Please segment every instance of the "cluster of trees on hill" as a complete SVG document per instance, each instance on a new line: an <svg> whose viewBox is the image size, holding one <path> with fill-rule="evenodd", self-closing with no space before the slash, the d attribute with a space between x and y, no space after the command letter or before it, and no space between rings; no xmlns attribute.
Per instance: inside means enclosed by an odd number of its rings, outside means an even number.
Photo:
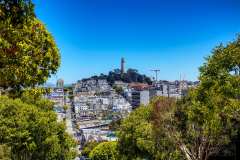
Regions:
<svg viewBox="0 0 240 160"><path fill-rule="evenodd" d="M94 160L106 159L106 157L113 157L109 159L136 160L146 159L149 160L178 160L182 159L189 160L234 159L239 159L240 125L240 36L236 40L226 45L221 45L216 47L211 55L200 69L200 83L198 87L191 90L187 96L182 99L178 100L171 98L161 97L157 97L147 106L142 106L135 110L125 119L121 123L117 133L118 137L116 145L104 143L107 153L99 148L101 144L97 145L89 155ZM113 152L117 156L111 156Z"/></svg>
<svg viewBox="0 0 240 160"><path fill-rule="evenodd" d="M136 82L143 83L152 84L151 78L150 78L143 74L141 74L135 69L130 69L132 68L128 69L126 73L121 73L120 69L116 69L113 71L111 71L107 74L109 75L101 74L98 76L94 76L90 78L92 79L105 79L110 83L108 84L113 85L115 81L122 81L126 83ZM86 78L85 80L87 80Z"/></svg>
<svg viewBox="0 0 240 160"><path fill-rule="evenodd" d="M71 137L65 132L65 124L57 122L57 117L53 110L53 103L41 98L46 90L40 89L34 87L44 83L50 75L56 72L60 64L60 54L52 36L46 29L44 25L37 18L34 13L34 5L31 0L1 0L0 3L0 90L2 95L0 97L0 159L29 160L55 160L53 159L63 160L67 159L72 160L75 156L75 143Z"/></svg>

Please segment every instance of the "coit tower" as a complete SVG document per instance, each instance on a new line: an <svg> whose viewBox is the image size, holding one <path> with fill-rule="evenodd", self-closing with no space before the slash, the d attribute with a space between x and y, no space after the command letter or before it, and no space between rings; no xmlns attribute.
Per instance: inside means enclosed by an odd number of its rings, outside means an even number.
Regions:
<svg viewBox="0 0 240 160"><path fill-rule="evenodd" d="M123 58L121 58L121 73L122 75L125 71L125 59Z"/></svg>

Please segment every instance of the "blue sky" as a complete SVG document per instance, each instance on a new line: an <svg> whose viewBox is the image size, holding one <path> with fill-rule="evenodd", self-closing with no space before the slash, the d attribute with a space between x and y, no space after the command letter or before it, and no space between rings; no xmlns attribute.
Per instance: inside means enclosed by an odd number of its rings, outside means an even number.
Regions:
<svg viewBox="0 0 240 160"><path fill-rule="evenodd" d="M221 42L226 43L236 38L237 33L240 33L240 0L128 0L34 0L36 7L36 13L53 35L61 52L61 66L56 76L52 76L48 81L55 83L57 78L63 78L66 83L71 83L83 78L102 73L106 73L115 68L119 68L120 58L125 56L126 62L126 67L138 69L140 72L152 77L154 74L149 70L157 68L161 70L160 75L160 79L173 80L180 78L180 74L185 75L185 79L192 80L197 80L198 74L198 68L204 61L204 57L210 55L212 49Z"/></svg>

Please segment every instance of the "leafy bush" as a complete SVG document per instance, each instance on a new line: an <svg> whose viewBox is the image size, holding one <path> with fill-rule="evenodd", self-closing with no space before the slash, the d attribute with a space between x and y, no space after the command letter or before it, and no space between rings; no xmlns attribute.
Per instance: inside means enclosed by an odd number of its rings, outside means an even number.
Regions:
<svg viewBox="0 0 240 160"><path fill-rule="evenodd" d="M62 123L58 123L56 118L56 114L51 110L47 111L32 104L27 104L23 102L19 99L14 100L4 96L1 96L0 99L0 142L10 147L11 158L16 160L21 159L60 159L70 159L74 158L75 154L74 148L75 144L69 135L65 133L65 125Z"/></svg>
<svg viewBox="0 0 240 160"><path fill-rule="evenodd" d="M89 157L93 160L119 160L118 156L117 147L117 143L115 142L103 142L98 145L90 152L90 156Z"/></svg>

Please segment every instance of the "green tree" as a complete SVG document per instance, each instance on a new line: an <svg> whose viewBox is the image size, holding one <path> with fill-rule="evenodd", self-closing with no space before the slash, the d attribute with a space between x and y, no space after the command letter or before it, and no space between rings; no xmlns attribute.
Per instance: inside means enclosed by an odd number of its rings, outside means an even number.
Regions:
<svg viewBox="0 0 240 160"><path fill-rule="evenodd" d="M150 123L151 115L151 108L149 107L142 106L132 112L127 118L123 120L118 131L117 136L119 139L118 145L118 149L122 158L131 160L133 159L142 158L153 159L154 147L154 140L152 136L152 124Z"/></svg>
<svg viewBox="0 0 240 160"><path fill-rule="evenodd" d="M206 63L200 68L200 85L190 93L189 97L183 100L178 106L178 107L169 120L165 125L171 138L176 142L176 144L188 160L206 160L210 157L218 154L223 147L231 142L231 139L235 137L239 131L240 113L240 103L239 99L240 91L240 78L239 74L240 54L240 39L238 36L237 40L230 43L225 46L221 45L215 48L212 55L208 58Z"/></svg>
<svg viewBox="0 0 240 160"><path fill-rule="evenodd" d="M29 18L35 17L34 10L34 6L31 0L1 0L0 7L0 20L3 21L10 20L12 25L16 26L20 24L29 20Z"/></svg>
<svg viewBox="0 0 240 160"><path fill-rule="evenodd" d="M89 157L90 152L100 143L95 141L94 141L90 141L92 142L87 142L89 143L85 144L83 149L81 153L82 156Z"/></svg>
<svg viewBox="0 0 240 160"><path fill-rule="evenodd" d="M174 141L168 136L168 132L166 132L164 124L166 120L168 120L170 114L174 110L175 104L175 100L163 97L155 97L148 106L142 106L131 113L127 118L123 120L120 126L118 133L119 142L118 147L121 158L129 160L136 159L149 159L154 160L152 159L161 160L173 160L184 159L180 151L175 145Z"/></svg>
<svg viewBox="0 0 240 160"><path fill-rule="evenodd" d="M0 145L0 160L10 160L10 148L8 146L4 145Z"/></svg>
<svg viewBox="0 0 240 160"><path fill-rule="evenodd" d="M114 120L109 124L109 129L112 131L116 131L118 128L119 130L119 128L121 124L122 118L118 118L120 119ZM117 115L118 115L118 114L117 113Z"/></svg>
<svg viewBox="0 0 240 160"><path fill-rule="evenodd" d="M217 155L227 145L238 136L240 127L240 73L240 36L235 41L231 42L226 45L221 45L215 48L212 55L207 58L207 62L200 68L200 85L196 88L191 90L188 96L180 100L176 101L170 98L158 98L152 101L148 107L141 107L133 112L122 123L119 130L119 148L120 154L125 156L126 159L148 159L176 159L199 160L206 160L213 156Z"/></svg>
<svg viewBox="0 0 240 160"><path fill-rule="evenodd" d="M179 146L175 143L175 139L168 135L172 135L174 133L169 133L168 126L169 125L173 125L167 122L172 121L171 116L176 108L176 104L177 100L174 98L159 97L155 97L152 101L150 105L153 108L151 114L151 122L153 126L153 135L155 144L155 148L156 150L154 154L155 154L155 159L168 160L170 159L175 160L184 159L180 149L176 146ZM183 120L182 118L181 121Z"/></svg>
<svg viewBox="0 0 240 160"><path fill-rule="evenodd" d="M31 0L1 0L0 3L0 87L4 89L9 97L14 97L16 100L6 97L0 97L0 141L1 149L5 151L9 151L11 159L31 160L37 159L42 160L49 159L57 159L62 160L69 159L73 159L75 155L75 144L73 140L65 131L65 124L57 122L56 115L52 110L54 104L42 98L43 94L47 90L34 88L36 85L43 84L51 74L55 74L60 64L60 55L53 38L42 23L37 18L34 13L34 5Z"/></svg>
<svg viewBox="0 0 240 160"><path fill-rule="evenodd" d="M56 115L52 110L47 111L42 109L42 107L38 107L32 104L27 104L18 99L13 100L6 97L0 97L0 143L5 144L10 147L11 159L33 160L36 159L42 160L49 159L73 159L75 155L74 147L75 143L69 135L65 133L65 124L56 122Z"/></svg>
<svg viewBox="0 0 240 160"><path fill-rule="evenodd" d="M118 157L117 147L117 143L115 142L103 142L98 145L90 152L90 156L89 157L93 160L116 160L120 159Z"/></svg>
<svg viewBox="0 0 240 160"><path fill-rule="evenodd" d="M69 108L69 106L68 105L64 105L63 108L64 112L66 113L66 112Z"/></svg>
<svg viewBox="0 0 240 160"><path fill-rule="evenodd" d="M123 88L121 87L115 86L114 84L113 88L117 94L122 94L123 92Z"/></svg>
<svg viewBox="0 0 240 160"><path fill-rule="evenodd" d="M34 16L33 4L30 0L26 0L10 1L5 0L0 3L0 61L0 87L7 89L11 89L15 92L20 91L22 88L31 87L44 83L50 75L56 73L57 69L60 64L60 57L58 48L57 48L53 38L50 33L46 30L45 26Z"/></svg>
<svg viewBox="0 0 240 160"><path fill-rule="evenodd" d="M21 97L20 97L23 102L28 104L32 104L43 110L48 111L49 111L53 110L54 102L47 100L49 99L42 98L44 94L45 95L51 91L49 89L41 88L33 88L31 89L26 89L22 92Z"/></svg>

